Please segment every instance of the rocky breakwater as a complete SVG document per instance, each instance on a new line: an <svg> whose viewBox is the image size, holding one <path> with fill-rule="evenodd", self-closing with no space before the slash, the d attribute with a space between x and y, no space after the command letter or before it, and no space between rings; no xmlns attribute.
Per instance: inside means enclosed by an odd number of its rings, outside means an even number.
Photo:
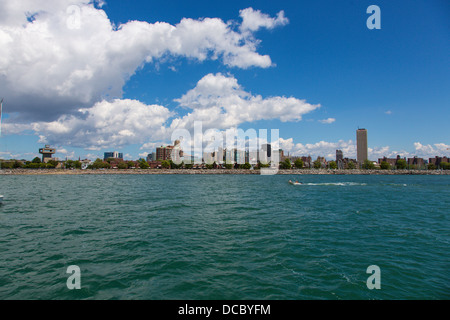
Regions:
<svg viewBox="0 0 450 320"><path fill-rule="evenodd" d="M115 175L120 174L136 175L153 174L182 174L186 175L205 174L209 175L214 174L231 174L235 175L248 174L261 174L260 170L230 169L130 169L126 170L112 169L86 170L52 169L6 169L0 171L0 175L100 175L111 174ZM275 174L284 175L450 175L450 170L362 170L348 170L314 169L292 169L290 170L280 170Z"/></svg>

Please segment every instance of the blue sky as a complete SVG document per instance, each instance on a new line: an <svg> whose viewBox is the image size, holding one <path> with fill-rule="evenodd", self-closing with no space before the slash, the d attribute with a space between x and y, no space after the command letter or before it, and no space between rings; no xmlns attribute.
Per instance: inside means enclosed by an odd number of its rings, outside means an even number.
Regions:
<svg viewBox="0 0 450 320"><path fill-rule="evenodd" d="M370 158L374 160L383 155L424 156L449 155L448 110L450 103L450 4L446 1L197 1L110 1L92 4L79 0L51 6L48 1L25 1L21 4L2 7L3 15L8 15L0 25L0 44L7 49L0 52L0 96L5 98L2 136L0 140L0 158L14 157L32 159L45 141L57 147L59 157L83 158L101 156L104 151L118 150L136 160L158 144L169 142L174 119L197 119L194 111L199 101L190 100L184 105L176 101L192 90L202 98L208 97L211 86L201 87L201 83L222 80L224 93L201 107L203 111L217 103L227 104L245 96L241 109L258 114L257 96L261 96L261 118L253 114L232 123L241 128L279 128L284 149L294 154L331 156L336 148L343 149L345 156L355 157L355 131L359 127L368 129ZM170 26L181 30L180 20L189 18L196 23L186 24L186 32L179 35L180 49L165 44L168 38L148 44L147 37L168 37ZM366 27L367 7L374 4L381 8L381 30L370 30ZM224 39L202 49L206 52L205 58L192 47L219 33L222 27L227 27ZM206 18L215 18L224 23L211 25L219 32L197 31ZM246 29L240 11L251 7L249 22L259 21L260 25ZM66 22L77 7L82 22L73 29ZM211 126L233 119L233 111L224 106L225 117L209 121ZM109 110L120 113L125 118L109 123L103 114ZM241 38L240 45L221 45L232 32ZM103 129L101 125L117 128L124 136L114 137L114 131ZM45 41L35 37L36 30L47 36ZM238 46L244 46L252 54L250 58ZM286 122L281 120L281 114L291 115ZM24 20L25 14L35 13L32 19ZM270 65L264 64L261 57L270 58ZM100 49L95 46L99 41L105 41ZM165 25L155 31L158 21ZM267 109L281 109L277 114ZM227 62L225 53L234 59ZM77 113L77 109L85 109L84 114ZM287 98L295 98L292 106ZM307 110L305 104L316 107ZM85 79L75 87L78 79Z"/></svg>

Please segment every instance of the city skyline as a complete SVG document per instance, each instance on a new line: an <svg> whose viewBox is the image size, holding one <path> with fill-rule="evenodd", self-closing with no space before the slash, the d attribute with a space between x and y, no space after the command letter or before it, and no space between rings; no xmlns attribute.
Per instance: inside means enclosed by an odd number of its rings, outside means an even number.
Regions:
<svg viewBox="0 0 450 320"><path fill-rule="evenodd" d="M444 113L450 97L448 88L449 44L445 41L446 29L443 1L421 4L394 5L386 1L379 1L383 22L380 30L369 30L366 26L368 2L336 4L328 0L319 4L301 3L258 3L246 1L219 3L201 1L188 6L182 2L167 4L138 1L123 6L119 1L79 1L25 1L2 8L0 28L0 99L4 97L2 135L0 142L0 158L31 159L39 155L38 148L48 144L56 149L58 158L103 158L104 152L120 149L126 159L144 158L160 144L170 144L170 133L176 128L190 129L194 121L203 120L205 128L226 129L230 127L280 129L280 149L294 156L312 155L333 159L337 150L342 150L346 158L357 158L355 132L359 125L369 130L368 158L374 161L379 158L449 156L449 139L437 128L446 126L445 117L434 116ZM420 15L421 19L412 24L409 18Z"/></svg>

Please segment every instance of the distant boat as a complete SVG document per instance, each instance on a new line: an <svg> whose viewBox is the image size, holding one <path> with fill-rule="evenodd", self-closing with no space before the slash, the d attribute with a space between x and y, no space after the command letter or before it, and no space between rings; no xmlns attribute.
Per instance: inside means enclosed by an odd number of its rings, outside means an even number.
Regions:
<svg viewBox="0 0 450 320"><path fill-rule="evenodd" d="M3 199L3 195L0 195L0 204L2 204Z"/></svg>
<svg viewBox="0 0 450 320"><path fill-rule="evenodd" d="M294 182L290 180L289 179L289 183L293 185L301 185L304 183L298 182Z"/></svg>

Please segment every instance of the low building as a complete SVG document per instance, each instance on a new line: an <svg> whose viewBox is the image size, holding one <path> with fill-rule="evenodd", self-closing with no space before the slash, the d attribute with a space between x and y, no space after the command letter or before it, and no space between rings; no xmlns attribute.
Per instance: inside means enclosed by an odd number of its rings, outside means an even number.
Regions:
<svg viewBox="0 0 450 320"><path fill-rule="evenodd" d="M378 163L381 164L382 162L386 162L390 164L391 167L395 167L397 164L398 160L405 160L406 162L406 158L401 158L398 154L396 158L389 158L385 157L381 158L378 159Z"/></svg>
<svg viewBox="0 0 450 320"><path fill-rule="evenodd" d="M313 164L312 157L310 156L302 156L301 158L303 162L305 168L311 168Z"/></svg>
<svg viewBox="0 0 450 320"><path fill-rule="evenodd" d="M154 169L161 168L162 166L162 161L150 161L149 163L148 161L149 167L149 168Z"/></svg>
<svg viewBox="0 0 450 320"><path fill-rule="evenodd" d="M85 160L80 160L81 164L81 168L82 170L86 170L88 167L88 166L93 164L93 162L92 161L88 159L83 159Z"/></svg>
<svg viewBox="0 0 450 320"><path fill-rule="evenodd" d="M435 165L436 167L440 167L438 166L443 162L447 162L447 163L449 162L449 158L445 157L441 157L437 156L434 158L429 158L429 163Z"/></svg>
<svg viewBox="0 0 450 320"><path fill-rule="evenodd" d="M426 162L423 158L419 158L415 156L414 158L408 158L407 160L408 166L416 166L418 168L424 168L426 164Z"/></svg>

